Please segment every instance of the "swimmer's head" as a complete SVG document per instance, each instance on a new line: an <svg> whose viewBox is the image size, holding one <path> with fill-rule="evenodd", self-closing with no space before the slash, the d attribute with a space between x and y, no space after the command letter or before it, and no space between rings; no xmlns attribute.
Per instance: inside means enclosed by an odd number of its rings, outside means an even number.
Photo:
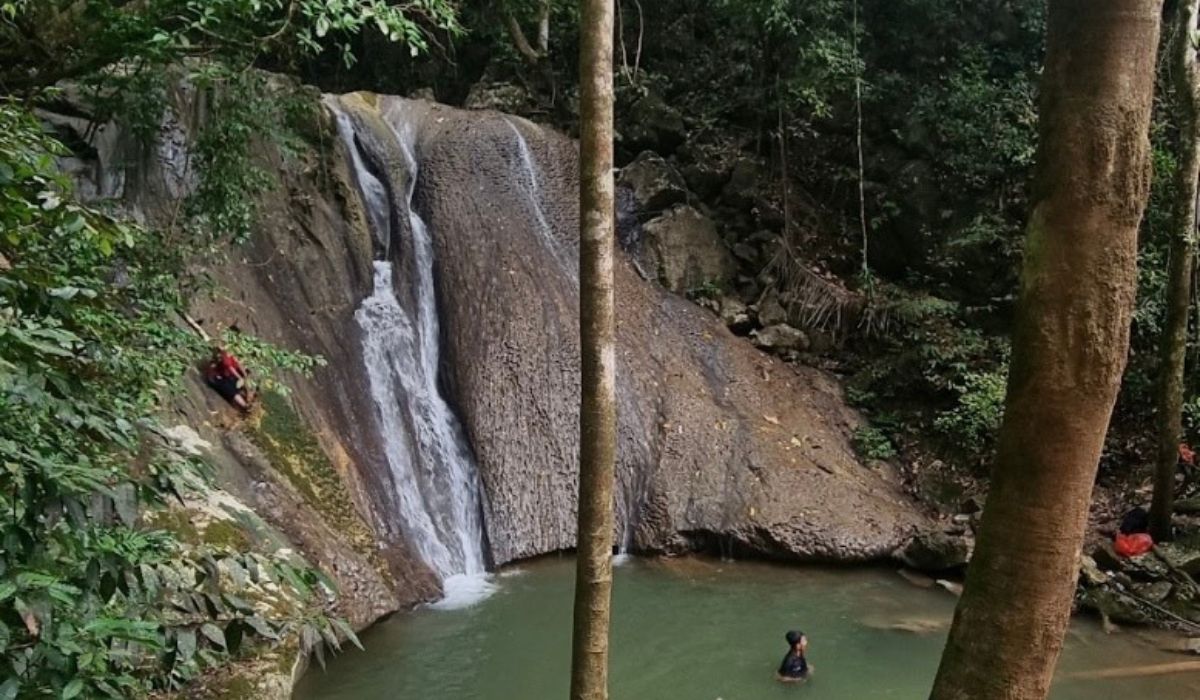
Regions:
<svg viewBox="0 0 1200 700"><path fill-rule="evenodd" d="M785 638L789 645L794 648L798 646L802 652L807 646L807 639L803 632L796 630L786 632Z"/></svg>

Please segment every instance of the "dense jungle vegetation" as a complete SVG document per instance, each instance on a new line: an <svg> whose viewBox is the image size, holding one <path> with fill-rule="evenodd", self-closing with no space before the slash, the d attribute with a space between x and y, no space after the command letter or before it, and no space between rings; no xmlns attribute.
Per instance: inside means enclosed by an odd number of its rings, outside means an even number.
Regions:
<svg viewBox="0 0 1200 700"><path fill-rule="evenodd" d="M180 320L190 297L212 291L202 271L253 234L256 197L269 183L250 155L255 138L283 143L304 138L314 119L312 84L325 91L429 92L440 101L460 105L476 86L511 86L506 108L577 133L579 16L574 4L551 0L15 0L0 3L0 564L0 698L138 696L177 689L238 653L243 638L266 642L297 635L312 649L355 637L326 606L333 592L322 574L299 561L269 559L228 546L183 544L148 516L205 479L205 466L171 445L157 419L206 347ZM864 457L949 464L925 490L958 499L987 471L1003 412L1010 330L1036 144L1038 84L1046 34L1045 3L1035 0L718 0L712 2L620 0L616 43L617 165L653 149L702 182L708 164L749 159L765 183L754 207L717 217L730 248L766 229L778 239L778 254L744 261L736 290L697 290L754 299L774 287L788 304L815 278L824 296L804 303L845 307L826 328L836 340L819 361L847 377L849 396L872 420L856 437ZM86 95L98 121L116 119L149 140L158 128L170 88L181 80L207 95L209 112L195 149L197 184L171 228L147 227L126 220L117 206L78 204L55 162L75 147L41 126L38 110L67 104L66 93ZM1149 209L1141 226L1131 357L1102 465L1103 478L1142 480L1149 475L1159 339L1163 332L1177 135L1170 66L1162 65L1152 130L1154 177ZM228 569L293 589L307 607L267 620L218 584ZM310 371L318 359L237 335L224 339L263 374ZM1189 371L1183 420L1190 437L1200 434L1200 375ZM1189 368L1200 346L1188 343Z"/></svg>

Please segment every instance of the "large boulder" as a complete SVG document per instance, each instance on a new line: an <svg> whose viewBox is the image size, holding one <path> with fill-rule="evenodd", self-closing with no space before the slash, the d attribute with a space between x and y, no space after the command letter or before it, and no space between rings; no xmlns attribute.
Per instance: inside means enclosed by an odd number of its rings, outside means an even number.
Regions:
<svg viewBox="0 0 1200 700"><path fill-rule="evenodd" d="M633 152L648 149L670 154L686 140L687 132L681 113L669 105L656 93L650 93L635 101L618 122L621 147Z"/></svg>
<svg viewBox="0 0 1200 700"><path fill-rule="evenodd" d="M764 349L776 351L796 350L803 351L808 349L809 341L805 333L793 327L781 323L769 326L753 332L752 336L754 345Z"/></svg>
<svg viewBox="0 0 1200 700"><path fill-rule="evenodd" d="M736 263L719 236L714 222L689 205L677 205L661 216L644 224L641 257L642 265L667 288L679 294L708 286L725 289L737 271Z"/></svg>
<svg viewBox="0 0 1200 700"><path fill-rule="evenodd" d="M930 572L939 572L964 567L969 561L973 548L973 542L968 538L943 532L933 531L919 534L911 539L897 554L897 558L913 569Z"/></svg>
<svg viewBox="0 0 1200 700"><path fill-rule="evenodd" d="M678 203L687 201L687 190L683 178L673 166L656 153L646 151L641 154L630 164L621 170L618 184L626 188L632 193L637 213L644 218L649 218Z"/></svg>
<svg viewBox="0 0 1200 700"><path fill-rule="evenodd" d="M498 564L575 546L579 371L578 194L577 145L568 138L522 121L517 125L528 144L538 178L536 190L514 170L512 124L497 115L436 107L420 113L385 97L373 103L343 98L348 107L364 111L358 128L380 131L356 134L372 162L397 164L386 176L401 183L403 160L386 152L398 130L376 125L383 115L407 115L402 132L413 133L420 172L414 203L434 242L434 263L441 338L442 385L461 418L485 490L484 515L491 560ZM713 314L639 277L627 256L619 254L615 267L618 427L616 503L618 539L633 552L674 552L721 547L748 554L813 561L862 561L886 557L928 522L902 489L857 460L850 439L861 419L846 406L836 379L808 367L786 367L731 334ZM732 269L711 221L690 207L679 205L647 226L647 243L681 288ZM716 263L700 263L693 255L716 255Z"/></svg>

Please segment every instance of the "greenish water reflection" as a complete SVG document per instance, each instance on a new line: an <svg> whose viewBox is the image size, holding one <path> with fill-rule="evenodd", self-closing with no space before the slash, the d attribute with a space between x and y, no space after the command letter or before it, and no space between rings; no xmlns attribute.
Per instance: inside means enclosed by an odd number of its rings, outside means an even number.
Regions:
<svg viewBox="0 0 1200 700"><path fill-rule="evenodd" d="M610 696L615 700L770 700L774 698L927 698L955 601L944 591L918 589L886 570L833 570L697 560L634 561L616 568ZM302 680L295 697L301 700L551 700L567 698L573 565L569 559L549 559L522 565L500 576L498 593L472 608L453 611L418 610L377 626L362 636L367 652L350 651L330 662L326 672L314 667ZM1069 672L1185 660L1152 648L1131 634L1104 635L1097 625L1081 621L1073 625L1052 698L1059 700L1151 698L1165 700L1200 698L1200 674L1117 681L1070 680ZM787 648L782 635L791 627L807 632L815 678L801 686L784 686L773 681L773 672Z"/></svg>

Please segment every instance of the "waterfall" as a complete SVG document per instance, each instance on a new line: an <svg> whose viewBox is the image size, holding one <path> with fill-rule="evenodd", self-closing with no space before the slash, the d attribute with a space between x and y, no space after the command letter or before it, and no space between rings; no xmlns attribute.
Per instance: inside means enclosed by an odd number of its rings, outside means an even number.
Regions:
<svg viewBox="0 0 1200 700"><path fill-rule="evenodd" d="M477 469L460 423L438 389L439 329L434 283L432 239L424 222L411 206L417 175L412 132L401 113L386 114L394 142L388 145L402 152L407 178L404 201L392 203L383 182L368 170L351 118L331 99L368 218L377 239L383 242L382 250L389 251L392 206L400 206L407 212L410 260L406 269L396 270L391 259L374 261L374 293L364 300L354 316L362 332L363 357L379 429L396 491L394 501L401 528L424 562L442 579L445 598L434 607L459 607L482 599L493 589L486 572L480 484ZM391 172L382 176L394 185ZM404 294L397 295L398 285L404 285ZM412 299L407 308L399 299Z"/></svg>
<svg viewBox="0 0 1200 700"><path fill-rule="evenodd" d="M519 175L516 179L533 211L534 217L538 224L537 233L561 267L578 286L578 260L570 255L554 237L553 230L546 217L542 203L542 194L537 171L528 143L521 131L509 118L505 117L504 121L515 135L518 154L521 164Z"/></svg>

